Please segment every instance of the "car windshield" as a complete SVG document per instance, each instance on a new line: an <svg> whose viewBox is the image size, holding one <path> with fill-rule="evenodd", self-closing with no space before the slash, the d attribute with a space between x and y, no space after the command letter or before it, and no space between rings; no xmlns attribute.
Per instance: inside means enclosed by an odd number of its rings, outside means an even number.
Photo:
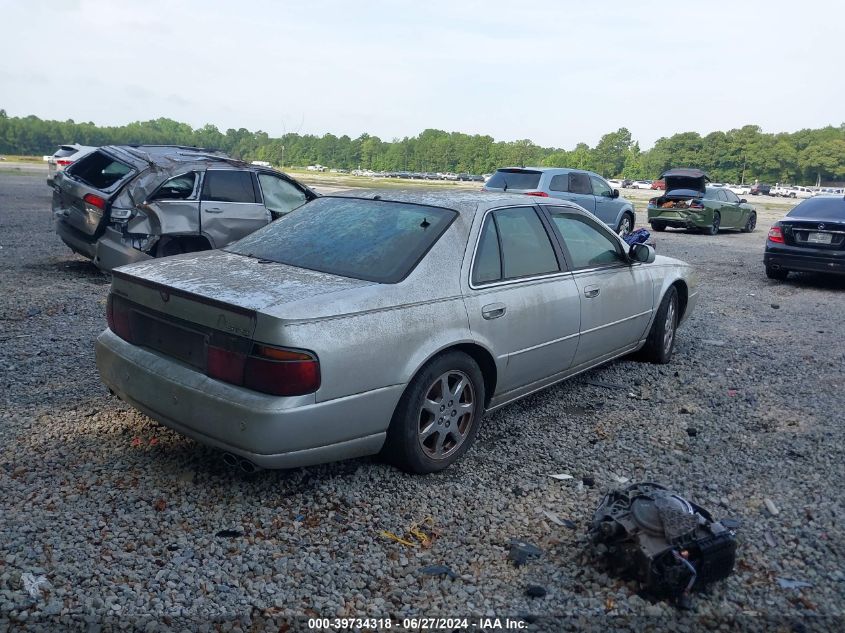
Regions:
<svg viewBox="0 0 845 633"><path fill-rule="evenodd" d="M520 190L535 189L538 187L541 175L540 171L520 170L498 170L485 185L490 188L513 190Z"/></svg>
<svg viewBox="0 0 845 633"><path fill-rule="evenodd" d="M452 210L405 203L356 198L324 197L305 205L226 248L229 252L337 275L381 283L395 283L405 278L458 215Z"/></svg>
<svg viewBox="0 0 845 633"><path fill-rule="evenodd" d="M795 219L810 219L814 220L845 221L845 199L838 196L824 197L810 198L802 202L789 212L786 216Z"/></svg>

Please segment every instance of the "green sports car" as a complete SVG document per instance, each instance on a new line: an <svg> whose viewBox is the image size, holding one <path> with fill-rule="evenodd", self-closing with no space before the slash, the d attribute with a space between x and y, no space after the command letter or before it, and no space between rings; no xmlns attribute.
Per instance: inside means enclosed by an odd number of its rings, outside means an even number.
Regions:
<svg viewBox="0 0 845 633"><path fill-rule="evenodd" d="M660 176L666 183L665 193L661 196L650 200L647 211L649 224L656 231L664 231L667 227L682 228L704 232L710 235L716 235L720 229L738 229L744 232L752 232L756 225L756 210L744 199L740 199L731 191L723 187L708 187L709 177L700 169L671 169Z"/></svg>

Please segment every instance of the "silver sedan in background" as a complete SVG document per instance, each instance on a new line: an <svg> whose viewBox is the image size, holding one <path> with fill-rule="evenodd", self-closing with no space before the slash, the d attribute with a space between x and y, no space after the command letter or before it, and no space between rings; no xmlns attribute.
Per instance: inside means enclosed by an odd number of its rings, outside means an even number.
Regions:
<svg viewBox="0 0 845 633"><path fill-rule="evenodd" d="M120 398L176 431L223 450L226 461L244 469L293 467L378 453L401 468L421 474L444 469L464 454L473 442L484 414L595 366L638 350L648 360L664 364L671 359L677 328L691 312L697 299L696 277L687 263L656 255L649 245L629 247L598 218L568 201L496 193L390 194L390 201L372 192L354 197L321 197L222 250L190 253L116 269L108 302L108 328L97 339L97 362L103 381Z"/></svg>

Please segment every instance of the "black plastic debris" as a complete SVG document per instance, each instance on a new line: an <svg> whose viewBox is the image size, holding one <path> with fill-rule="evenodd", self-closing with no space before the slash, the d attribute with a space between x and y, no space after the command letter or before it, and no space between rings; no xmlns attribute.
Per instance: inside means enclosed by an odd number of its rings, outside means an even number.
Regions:
<svg viewBox="0 0 845 633"><path fill-rule="evenodd" d="M733 572L736 556L736 538L734 529L728 526L738 526L737 522L725 524L714 520L709 512L661 485L646 482L633 484L610 492L604 496L594 516L589 532L595 551L612 573L639 581L645 593L658 597L680 598L711 583L725 578Z"/></svg>
<svg viewBox="0 0 845 633"><path fill-rule="evenodd" d="M584 486L591 487L595 485L595 478L591 476L585 476L582 478L582 482Z"/></svg>
<svg viewBox="0 0 845 633"><path fill-rule="evenodd" d="M429 565L419 569L420 573L432 576L447 576L452 579L457 579L458 575L450 568L444 565Z"/></svg>
<svg viewBox="0 0 845 633"><path fill-rule="evenodd" d="M526 563L529 558L539 557L543 552L540 548L524 541L514 539L510 541L510 549L508 559L513 562L516 567L520 566Z"/></svg>
<svg viewBox="0 0 845 633"><path fill-rule="evenodd" d="M547 590L540 585L529 585L525 590L526 595L532 598L541 598L547 596Z"/></svg>
<svg viewBox="0 0 845 633"><path fill-rule="evenodd" d="M225 529L217 532L215 537L222 538L234 538L241 537L245 534L241 531L229 529Z"/></svg>
<svg viewBox="0 0 845 633"><path fill-rule="evenodd" d="M685 432L689 435L687 436L693 437L697 436L698 432L698 430L694 427L688 427Z"/></svg>

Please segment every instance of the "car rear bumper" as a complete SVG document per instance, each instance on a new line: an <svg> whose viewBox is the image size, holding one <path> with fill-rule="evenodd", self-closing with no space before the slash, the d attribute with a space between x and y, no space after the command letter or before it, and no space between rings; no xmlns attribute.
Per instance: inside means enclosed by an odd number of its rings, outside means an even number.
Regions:
<svg viewBox="0 0 845 633"><path fill-rule="evenodd" d="M124 243L120 232L113 228L109 227L97 242L95 251L94 262L101 270L108 271L123 265L145 260L152 259L149 255Z"/></svg>
<svg viewBox="0 0 845 633"><path fill-rule="evenodd" d="M61 214L55 214L55 226L56 232L63 242L76 253L93 260L96 254L96 240L92 240L65 222Z"/></svg>
<svg viewBox="0 0 845 633"><path fill-rule="evenodd" d="M764 265L776 269L783 269L802 272L814 272L836 274L845 274L845 251L828 251L812 250L808 253L806 248L786 245L773 246L767 245L764 255Z"/></svg>
<svg viewBox="0 0 845 633"><path fill-rule="evenodd" d="M217 381L162 355L128 343L107 329L96 340L97 365L103 382L120 398L162 424L198 441L244 458L263 468L291 468L374 454L381 450L393 411L403 391L404 385L395 385L324 402L316 402L313 396L290 398L270 396Z"/></svg>

